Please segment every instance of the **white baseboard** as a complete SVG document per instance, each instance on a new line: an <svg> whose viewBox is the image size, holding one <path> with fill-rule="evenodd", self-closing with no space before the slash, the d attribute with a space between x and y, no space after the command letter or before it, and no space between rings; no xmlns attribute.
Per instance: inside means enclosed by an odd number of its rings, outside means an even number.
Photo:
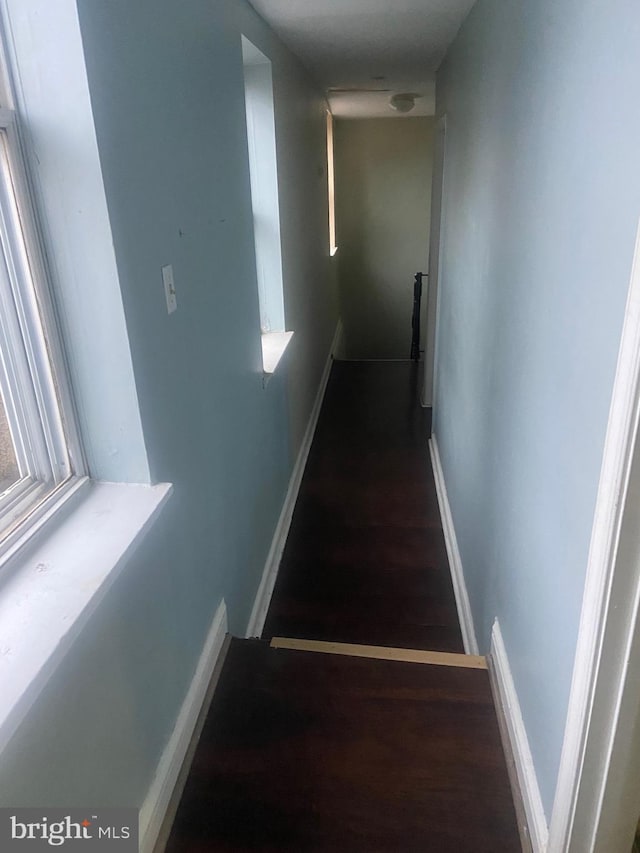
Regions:
<svg viewBox="0 0 640 853"><path fill-rule="evenodd" d="M213 619L192 680L179 713L172 733L159 761L154 779L140 811L139 823L140 831L140 841L139 848L142 853L152 853L163 825L164 819L193 736L200 713L217 663L222 649L227 631L227 616L225 600L222 600Z"/></svg>
<svg viewBox="0 0 640 853"><path fill-rule="evenodd" d="M548 844L548 829L534 765L522 716L518 698L498 620L493 624L489 664L499 717L508 740L507 748L510 753L517 782L516 800L519 796L524 814L525 826L520 828L534 853L546 853Z"/></svg>
<svg viewBox="0 0 640 853"><path fill-rule="evenodd" d="M246 637L257 637L261 636L274 588L292 517L306 464L331 370L334 355L342 345L342 324L339 320L320 382L318 390L299 452L292 473L280 516L274 534L245 634Z"/></svg>
<svg viewBox="0 0 640 853"><path fill-rule="evenodd" d="M465 651L467 654L478 655L479 651L460 553L457 542L453 520L445 483L436 437L432 435L429 446L447 553L449 561L454 591Z"/></svg>

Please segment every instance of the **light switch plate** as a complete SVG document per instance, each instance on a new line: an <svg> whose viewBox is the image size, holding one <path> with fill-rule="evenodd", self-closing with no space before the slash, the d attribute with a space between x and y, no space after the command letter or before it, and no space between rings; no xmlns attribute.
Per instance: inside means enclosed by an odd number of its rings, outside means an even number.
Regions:
<svg viewBox="0 0 640 853"><path fill-rule="evenodd" d="M173 313L177 308L177 300L173 274L173 270L172 265L166 265L162 267L162 275L165 293L168 314Z"/></svg>

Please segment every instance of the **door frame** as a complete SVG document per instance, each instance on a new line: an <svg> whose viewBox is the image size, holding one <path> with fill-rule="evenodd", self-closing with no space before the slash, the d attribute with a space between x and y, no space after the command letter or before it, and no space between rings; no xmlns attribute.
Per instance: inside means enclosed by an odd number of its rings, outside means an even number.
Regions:
<svg viewBox="0 0 640 853"><path fill-rule="evenodd" d="M637 432L640 413L640 229L639 225L601 468L565 732L549 834L548 853L601 853L630 849L640 809L640 788L636 779L640 763L640 640L637 622L640 588L640 443Z"/></svg>
<svg viewBox="0 0 640 853"><path fill-rule="evenodd" d="M427 292L427 303L424 351L424 370L421 394L421 404L426 407L434 407L436 364L437 317L438 311L438 290L441 250L442 246L444 198L446 167L446 147L447 115L443 114L436 122L434 138L434 154L432 179L430 232ZM439 194L434 191L439 182Z"/></svg>

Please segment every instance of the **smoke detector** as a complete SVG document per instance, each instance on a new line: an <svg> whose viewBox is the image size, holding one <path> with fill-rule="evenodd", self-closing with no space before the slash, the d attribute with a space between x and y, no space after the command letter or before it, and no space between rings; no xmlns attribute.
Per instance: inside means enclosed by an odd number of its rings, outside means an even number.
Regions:
<svg viewBox="0 0 640 853"><path fill-rule="evenodd" d="M401 113L406 113L411 111L415 106L415 99L420 96L413 93L398 93L391 96L389 103L391 108Z"/></svg>

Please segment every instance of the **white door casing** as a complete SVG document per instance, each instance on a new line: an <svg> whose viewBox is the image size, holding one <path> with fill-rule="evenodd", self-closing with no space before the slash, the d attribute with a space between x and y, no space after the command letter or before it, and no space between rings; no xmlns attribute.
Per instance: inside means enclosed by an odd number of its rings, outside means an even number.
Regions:
<svg viewBox="0 0 640 853"><path fill-rule="evenodd" d="M422 394L422 405L431 407L434 402L434 386L437 322L437 304L439 264L442 236L442 212L445 172L446 128L446 114L437 121L435 132L433 171L431 200L430 243L428 274L426 323L424 353L424 374Z"/></svg>
<svg viewBox="0 0 640 853"><path fill-rule="evenodd" d="M640 445L637 440L640 409L640 231L639 227L608 423L589 556L568 713L549 836L548 853L625 853L630 850L640 809L640 726L640 642L637 626L640 589Z"/></svg>

